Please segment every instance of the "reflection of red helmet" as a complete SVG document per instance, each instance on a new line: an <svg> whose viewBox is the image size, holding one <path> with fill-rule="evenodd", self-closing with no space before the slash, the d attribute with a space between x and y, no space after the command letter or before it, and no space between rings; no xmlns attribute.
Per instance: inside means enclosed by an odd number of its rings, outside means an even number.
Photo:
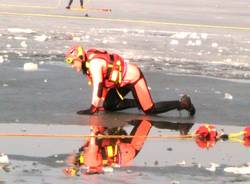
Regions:
<svg viewBox="0 0 250 184"><path fill-rule="evenodd" d="M201 148L210 148L214 146L216 142L217 132L216 128L214 127L216 126L206 124L205 125L201 125L196 131L195 134L197 135L196 140L197 145Z"/></svg>
<svg viewBox="0 0 250 184"><path fill-rule="evenodd" d="M243 131L245 132L243 136L244 145L248 147L250 147L250 127L246 127Z"/></svg>
<svg viewBox="0 0 250 184"><path fill-rule="evenodd" d="M197 145L201 148L203 148L201 149L208 148L206 149L214 147L216 142L216 139L207 140L203 140L198 138L196 138L196 140L195 140Z"/></svg>
<svg viewBox="0 0 250 184"><path fill-rule="evenodd" d="M66 63L70 64L74 64L72 63L76 60L83 62L86 61L86 54L83 48L79 45L76 45L71 47L66 51L65 55L65 59Z"/></svg>

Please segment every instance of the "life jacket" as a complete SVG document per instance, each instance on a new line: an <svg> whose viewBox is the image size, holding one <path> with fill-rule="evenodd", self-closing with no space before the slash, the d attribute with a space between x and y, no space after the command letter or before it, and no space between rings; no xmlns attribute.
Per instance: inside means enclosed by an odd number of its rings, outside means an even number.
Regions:
<svg viewBox="0 0 250 184"><path fill-rule="evenodd" d="M112 145L111 141L107 140L104 140L103 144L102 142L102 147L101 152L103 160L103 165L107 165L112 166L114 164L120 163L119 162L119 147L117 143L113 143Z"/></svg>
<svg viewBox="0 0 250 184"><path fill-rule="evenodd" d="M92 82L92 78L89 71L90 61L94 59L101 59L106 61L106 67L107 65L106 71L108 72L104 73L103 74L103 79L109 82L111 82L115 85L117 85L121 84L123 76L124 70L124 61L122 57L117 54L111 54L104 50L89 49L86 54L88 59L87 60L85 66L86 64L86 73L88 77L90 86Z"/></svg>

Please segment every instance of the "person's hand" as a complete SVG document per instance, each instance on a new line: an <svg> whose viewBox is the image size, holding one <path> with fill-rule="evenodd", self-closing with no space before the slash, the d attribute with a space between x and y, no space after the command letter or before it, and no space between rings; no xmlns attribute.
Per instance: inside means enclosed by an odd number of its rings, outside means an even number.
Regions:
<svg viewBox="0 0 250 184"><path fill-rule="evenodd" d="M81 115L82 114L91 115L97 112L98 112L98 108L93 105L90 105L92 106L88 109L78 111L77 114Z"/></svg>

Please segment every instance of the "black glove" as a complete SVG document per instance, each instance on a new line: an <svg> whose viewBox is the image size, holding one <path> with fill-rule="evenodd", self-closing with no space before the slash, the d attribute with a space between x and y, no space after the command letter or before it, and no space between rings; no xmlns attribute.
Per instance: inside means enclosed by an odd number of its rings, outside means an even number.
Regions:
<svg viewBox="0 0 250 184"><path fill-rule="evenodd" d="M91 105L91 107L89 109L83 110L78 111L77 114L82 115L91 115L98 111L98 108L93 105Z"/></svg>

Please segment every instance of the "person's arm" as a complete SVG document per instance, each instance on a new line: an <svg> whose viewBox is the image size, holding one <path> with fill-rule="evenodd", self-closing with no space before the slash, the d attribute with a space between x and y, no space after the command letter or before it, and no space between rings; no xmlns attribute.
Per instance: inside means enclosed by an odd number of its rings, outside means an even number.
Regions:
<svg viewBox="0 0 250 184"><path fill-rule="evenodd" d="M95 59L91 61L90 64L89 71L90 69L90 74L92 78L93 87L92 92L92 105L96 107L99 107L103 91L104 86L103 83L103 68L105 63L102 63L106 61Z"/></svg>
<svg viewBox="0 0 250 184"><path fill-rule="evenodd" d="M88 170L87 173L98 173L103 172L103 163L102 165L103 160L101 155L99 146L97 145L96 144L96 137L90 137L90 141L87 149L85 149L84 153L85 161L85 165L88 166ZM97 135L96 134L92 129L91 136Z"/></svg>
<svg viewBox="0 0 250 184"><path fill-rule="evenodd" d="M83 110L78 112L78 114L93 114L99 110L103 110L99 107L102 107L102 103L103 87L104 89L103 82L103 68L105 65L106 64L105 61L98 59L92 59L90 63L89 69L92 81L92 99L91 106L89 109Z"/></svg>

